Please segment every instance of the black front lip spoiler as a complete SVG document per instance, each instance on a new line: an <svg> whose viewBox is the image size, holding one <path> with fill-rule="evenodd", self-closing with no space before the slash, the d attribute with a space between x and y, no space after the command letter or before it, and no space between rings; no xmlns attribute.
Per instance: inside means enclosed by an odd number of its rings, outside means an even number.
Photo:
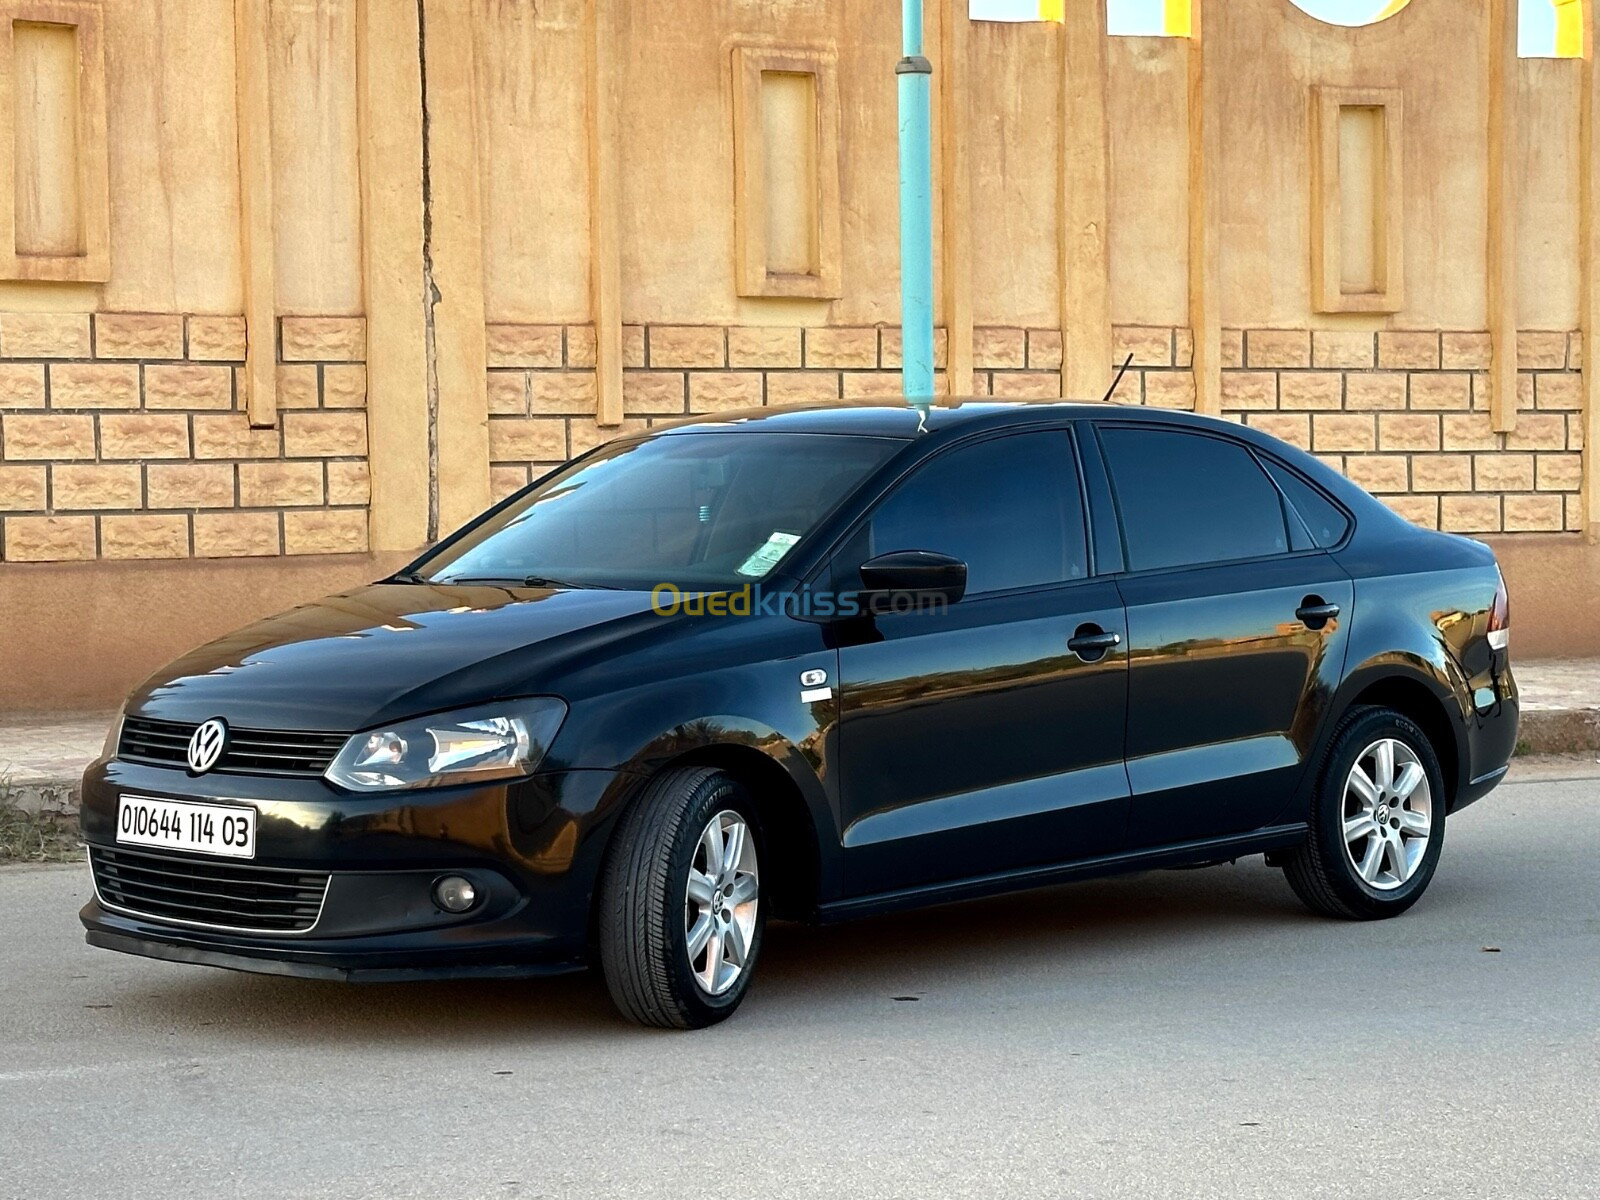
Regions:
<svg viewBox="0 0 1600 1200"><path fill-rule="evenodd" d="M86 944L119 952L166 961L208 966L243 972L315 980L356 983L384 983L453 980L542 977L572 973L586 968L583 961L510 963L461 963L411 967L377 966L350 966L262 957L205 948L194 945L160 941L90 928L85 934Z"/></svg>

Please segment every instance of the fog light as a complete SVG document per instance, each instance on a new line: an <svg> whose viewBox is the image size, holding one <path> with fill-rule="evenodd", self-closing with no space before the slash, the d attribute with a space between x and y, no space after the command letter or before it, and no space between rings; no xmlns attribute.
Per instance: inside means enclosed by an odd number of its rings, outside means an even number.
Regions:
<svg viewBox="0 0 1600 1200"><path fill-rule="evenodd" d="M435 903L444 911L454 914L462 914L471 910L477 903L479 898L477 890L471 880L458 876L446 876L435 883L433 891Z"/></svg>

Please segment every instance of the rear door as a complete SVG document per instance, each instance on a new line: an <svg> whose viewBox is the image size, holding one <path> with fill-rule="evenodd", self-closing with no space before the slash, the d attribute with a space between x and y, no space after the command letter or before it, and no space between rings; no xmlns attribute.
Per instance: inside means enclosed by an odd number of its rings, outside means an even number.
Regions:
<svg viewBox="0 0 1600 1200"><path fill-rule="evenodd" d="M847 888L857 896L1110 852L1122 846L1129 794L1122 760L1127 680L1126 633L1122 603L1112 580L1091 576L1080 480L1070 432L1063 427L1012 434L957 445L921 465L877 505L834 562L834 586L843 592L859 586L859 563L892 550L928 550L956 556L969 564L968 594L944 612L891 613L838 625L840 794Z"/></svg>
<svg viewBox="0 0 1600 1200"><path fill-rule="evenodd" d="M1352 581L1316 542L1259 457L1244 443L1220 433L1107 422L1098 429L1122 530L1128 569L1118 582L1128 611L1130 663L1127 762L1131 791L1129 848L1173 843L1249 831L1271 822L1299 783L1342 666L1353 595Z"/></svg>

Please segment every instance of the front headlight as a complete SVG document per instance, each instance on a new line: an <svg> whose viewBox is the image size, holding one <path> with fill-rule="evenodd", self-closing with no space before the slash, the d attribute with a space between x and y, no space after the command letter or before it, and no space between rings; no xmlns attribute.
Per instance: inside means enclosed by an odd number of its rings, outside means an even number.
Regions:
<svg viewBox="0 0 1600 1200"><path fill-rule="evenodd" d="M328 767L324 778L338 786L359 792L436 787L528 775L538 766L565 717L567 705L557 697L537 697L404 721L353 735Z"/></svg>

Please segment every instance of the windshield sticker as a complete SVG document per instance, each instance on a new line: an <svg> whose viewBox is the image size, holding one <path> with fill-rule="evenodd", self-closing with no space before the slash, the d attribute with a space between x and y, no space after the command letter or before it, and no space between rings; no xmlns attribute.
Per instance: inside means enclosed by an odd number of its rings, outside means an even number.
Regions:
<svg viewBox="0 0 1600 1200"><path fill-rule="evenodd" d="M763 577L777 565L793 545L800 540L799 535L779 531L771 534L765 543L746 559L738 569L740 575L751 577Z"/></svg>

